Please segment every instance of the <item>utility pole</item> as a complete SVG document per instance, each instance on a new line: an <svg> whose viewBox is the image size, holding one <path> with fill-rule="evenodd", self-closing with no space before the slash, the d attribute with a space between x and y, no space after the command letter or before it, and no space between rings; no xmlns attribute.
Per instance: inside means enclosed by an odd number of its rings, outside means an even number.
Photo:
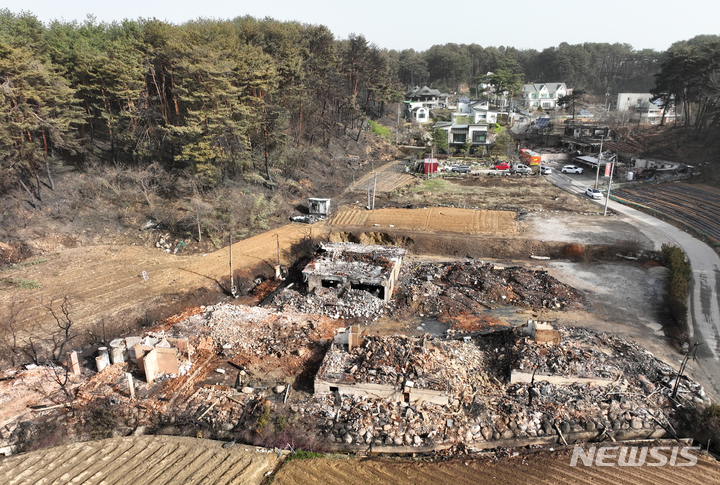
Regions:
<svg viewBox="0 0 720 485"><path fill-rule="evenodd" d="M281 265L280 254L279 235L279 232L276 232L277 246L277 250L278 266L280 266Z"/></svg>
<svg viewBox="0 0 720 485"><path fill-rule="evenodd" d="M233 270L232 253L233 247L232 236L232 232L230 232L230 237L229 256L230 278L230 292L233 297L236 297L236 290L234 284Z"/></svg>
<svg viewBox="0 0 720 485"><path fill-rule="evenodd" d="M372 200L372 209L374 212L375 204L376 189L377 181L377 172L375 172L374 182Z"/></svg>
<svg viewBox="0 0 720 485"><path fill-rule="evenodd" d="M682 363L676 379L671 398L674 399L676 398L680 381L683 376L683 374L691 353L694 352L694 357L694 361L697 353L697 349L700 344L699 342L696 342L691 350L689 350L684 359Z"/></svg>
<svg viewBox="0 0 720 485"><path fill-rule="evenodd" d="M367 203L366 208L369 210L371 208L370 195L370 180L368 180L367 195Z"/></svg>
<svg viewBox="0 0 720 485"><path fill-rule="evenodd" d="M598 189L600 159L601 161L602 157L602 149L603 145L604 135L601 135L601 140L600 151L598 155L597 161L597 165L596 178L594 188Z"/></svg>
<svg viewBox="0 0 720 485"><path fill-rule="evenodd" d="M397 121L395 137L395 144L398 145L398 134L400 127L400 113L401 105L402 104L398 103L398 110Z"/></svg>
<svg viewBox="0 0 720 485"><path fill-rule="evenodd" d="M611 193L612 176L613 176L615 162L612 162L611 164L610 179L608 185L608 189L605 202L604 213L603 215L606 216L607 214L608 205Z"/></svg>

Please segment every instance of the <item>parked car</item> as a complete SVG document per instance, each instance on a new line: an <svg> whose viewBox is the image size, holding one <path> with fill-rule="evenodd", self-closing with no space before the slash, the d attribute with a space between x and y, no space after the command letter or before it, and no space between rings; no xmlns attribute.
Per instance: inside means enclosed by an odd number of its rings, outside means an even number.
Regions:
<svg viewBox="0 0 720 485"><path fill-rule="evenodd" d="M496 164L494 168L497 170L508 170L510 169L510 165L506 162L503 162Z"/></svg>
<svg viewBox="0 0 720 485"><path fill-rule="evenodd" d="M468 166L460 165L456 165L458 166L453 166L451 169L452 172L457 173L470 173L472 169Z"/></svg>
<svg viewBox="0 0 720 485"><path fill-rule="evenodd" d="M541 166L540 169L540 174L543 175L549 175L552 173L552 169L549 167L545 166Z"/></svg>
<svg viewBox="0 0 720 485"><path fill-rule="evenodd" d="M587 188L585 192L585 194L592 198L593 199L600 199L604 198L602 193L599 189L593 188Z"/></svg>
<svg viewBox="0 0 720 485"><path fill-rule="evenodd" d="M512 166L512 173L531 174L532 174L532 169L528 166L524 164L517 163Z"/></svg>
<svg viewBox="0 0 720 485"><path fill-rule="evenodd" d="M561 170L562 173L566 173L582 174L583 172L583 168L573 165L565 165Z"/></svg>

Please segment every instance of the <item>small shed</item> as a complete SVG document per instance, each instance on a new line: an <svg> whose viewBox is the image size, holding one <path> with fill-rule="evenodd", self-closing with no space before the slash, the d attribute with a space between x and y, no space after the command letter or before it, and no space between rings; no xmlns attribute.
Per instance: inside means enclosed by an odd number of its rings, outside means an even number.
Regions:
<svg viewBox="0 0 720 485"><path fill-rule="evenodd" d="M308 206L309 214L313 215L318 215L327 216L330 210L330 205L331 199L321 198L308 198Z"/></svg>
<svg viewBox="0 0 720 485"><path fill-rule="evenodd" d="M438 171L438 160L435 158L426 158L425 160L424 158L423 172L424 174L437 173Z"/></svg>

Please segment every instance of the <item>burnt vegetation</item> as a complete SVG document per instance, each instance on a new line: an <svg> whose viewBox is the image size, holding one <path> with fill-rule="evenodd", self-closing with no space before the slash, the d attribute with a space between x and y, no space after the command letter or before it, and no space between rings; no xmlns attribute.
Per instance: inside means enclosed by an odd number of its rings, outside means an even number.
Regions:
<svg viewBox="0 0 720 485"><path fill-rule="evenodd" d="M555 79L593 95L649 91L687 115L677 129L693 139L707 139L718 124L718 91L710 81L717 68L718 36L701 36L674 44L667 52L636 50L626 44L563 44L540 51L477 45L436 45L424 52L381 49L360 34L339 41L325 26L240 17L230 20L193 20L180 25L144 19L112 23L56 21L46 26L28 11L16 14L6 9L0 11L0 79L6 116L1 118L0 196L1 238L11 246L0 251L0 261L17 261L33 252L26 242L54 233L65 247L111 239L121 243L147 244L157 240L157 230L194 243L199 252L221 244L229 233L247 237L284 222L291 208L308 195L336 196L365 166L363 158L388 159L395 154L386 141L396 120L397 105L408 87L428 85L449 93L483 81L514 92L521 83Z"/></svg>

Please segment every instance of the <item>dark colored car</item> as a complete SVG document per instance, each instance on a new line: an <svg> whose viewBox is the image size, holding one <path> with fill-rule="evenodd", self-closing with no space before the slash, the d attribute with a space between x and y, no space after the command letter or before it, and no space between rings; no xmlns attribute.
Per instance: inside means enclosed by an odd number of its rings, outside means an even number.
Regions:
<svg viewBox="0 0 720 485"><path fill-rule="evenodd" d="M460 165L458 166L453 166L451 170L452 172L459 173L470 173L472 169L468 166L464 166Z"/></svg>

